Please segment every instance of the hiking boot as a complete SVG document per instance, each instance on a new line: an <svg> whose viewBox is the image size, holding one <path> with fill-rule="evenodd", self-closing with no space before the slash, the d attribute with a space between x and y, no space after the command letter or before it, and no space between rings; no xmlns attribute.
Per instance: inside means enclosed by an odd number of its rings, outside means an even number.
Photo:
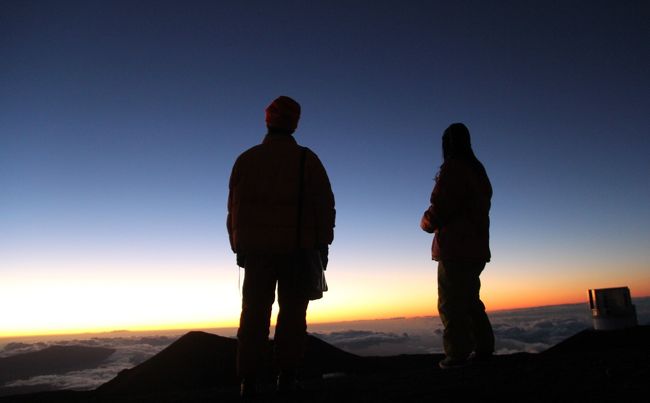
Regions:
<svg viewBox="0 0 650 403"><path fill-rule="evenodd" d="M449 369L457 368L461 368L466 366L470 364L470 362L466 359L456 359L447 356L438 363L439 367L444 370Z"/></svg>
<svg viewBox="0 0 650 403"><path fill-rule="evenodd" d="M277 379L277 392L282 395L289 394L293 393L301 389L295 371L281 371Z"/></svg>
<svg viewBox="0 0 650 403"><path fill-rule="evenodd" d="M253 400L257 397L259 392L256 378L252 377L243 377L240 387L240 396L243 401L249 401Z"/></svg>
<svg viewBox="0 0 650 403"><path fill-rule="evenodd" d="M474 362L486 362L491 360L493 356L493 353L477 352L472 352L469 357L469 361Z"/></svg>

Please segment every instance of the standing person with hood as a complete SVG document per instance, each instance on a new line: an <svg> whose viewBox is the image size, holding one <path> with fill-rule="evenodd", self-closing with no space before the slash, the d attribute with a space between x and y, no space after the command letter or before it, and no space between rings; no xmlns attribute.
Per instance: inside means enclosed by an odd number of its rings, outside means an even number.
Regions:
<svg viewBox="0 0 650 403"><path fill-rule="evenodd" d="M294 255L298 247L319 250L323 266L327 266L328 248L332 241L335 218L334 198L326 171L316 154L304 147L299 146L293 136L300 116L301 106L290 97L282 96L273 101L266 109L266 123L268 132L261 143L247 150L238 157L232 169L229 186L227 227L232 250L237 256L237 264L245 269L241 314L238 335L237 371L242 380L241 389L242 398L256 394L259 369L263 360L268 342L270 319L277 284L279 309L275 334L275 361L280 370L277 387L280 393L290 392L297 387L296 372L302 358L306 333L306 315L309 299L296 285L293 274ZM300 192L302 199L300 220L298 216Z"/></svg>
<svg viewBox="0 0 650 403"><path fill-rule="evenodd" d="M454 123L445 130L442 139L443 163L436 177L436 182L430 198L430 207L424 212L420 226L424 231L435 234L432 247L432 259L438 261L438 310L444 326L443 344L446 357L438 363L442 369L464 366L471 360L485 360L490 358L494 351L494 337L491 325L480 297L480 275L491 256L489 245L489 212L491 204L492 187L483 165L476 157L471 146L469 129L462 123Z"/></svg>

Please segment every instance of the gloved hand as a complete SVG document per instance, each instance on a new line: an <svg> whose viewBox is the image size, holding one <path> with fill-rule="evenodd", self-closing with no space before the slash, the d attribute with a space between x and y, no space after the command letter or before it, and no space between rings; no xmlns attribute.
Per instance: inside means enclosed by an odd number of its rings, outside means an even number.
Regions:
<svg viewBox="0 0 650 403"><path fill-rule="evenodd" d="M328 263L329 246L327 245L320 245L318 248L320 254L321 260L323 267L324 270L326 270Z"/></svg>
<svg viewBox="0 0 650 403"><path fill-rule="evenodd" d="M429 233L433 233L436 229L436 225L430 219L429 210L425 211L421 219L420 226L422 230Z"/></svg>
<svg viewBox="0 0 650 403"><path fill-rule="evenodd" d="M242 268L245 268L245 255L241 253L237 253L236 256L236 261L238 266Z"/></svg>

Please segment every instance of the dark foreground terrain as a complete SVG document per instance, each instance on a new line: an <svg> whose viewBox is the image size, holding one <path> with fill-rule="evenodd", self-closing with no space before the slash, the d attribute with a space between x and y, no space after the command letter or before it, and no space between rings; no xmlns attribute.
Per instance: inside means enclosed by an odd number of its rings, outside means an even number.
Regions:
<svg viewBox="0 0 650 403"><path fill-rule="evenodd" d="M269 363L266 373L267 384L259 401L350 402L382 402L465 401L470 399L479 401L594 401L603 402L648 401L650 397L650 325L630 329L611 331L583 331L540 354L517 354L497 356L491 361L453 370L439 370L436 364L441 355L407 355L387 357L360 357L344 352L314 337L309 337L304 367L302 371L304 391L287 399L275 396L272 385L273 371ZM0 398L2 402L238 402L238 385L234 365L236 346L235 340L201 332L190 332L152 358L131 369L123 371L115 378L95 390L82 392L68 391L46 392Z"/></svg>

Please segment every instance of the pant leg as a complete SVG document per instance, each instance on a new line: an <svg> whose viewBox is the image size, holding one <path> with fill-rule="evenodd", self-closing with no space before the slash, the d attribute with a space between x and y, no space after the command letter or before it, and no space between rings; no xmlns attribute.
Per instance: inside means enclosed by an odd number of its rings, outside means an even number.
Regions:
<svg viewBox="0 0 650 403"><path fill-rule="evenodd" d="M479 277L486 263L481 262L440 262L438 266L438 286L439 292L438 307L441 319L445 328L443 335L443 344L445 352L448 356L458 359L465 359L473 350L483 353L492 353L494 349L494 337L490 323L485 311L485 307L480 298L480 281Z"/></svg>
<svg viewBox="0 0 650 403"><path fill-rule="evenodd" d="M275 335L275 351L276 363L281 370L292 370L297 368L300 364L304 354L307 328L306 317L309 300L296 291L294 285L293 266L291 257L287 257L284 261L280 262L278 284L278 295L279 311L277 319Z"/></svg>
<svg viewBox="0 0 650 403"><path fill-rule="evenodd" d="M485 310L485 306L480 298L480 274L485 267L485 263L473 264L472 271L472 277L471 302L469 311L472 323L472 327L475 344L474 349L477 353L486 354L492 354L494 351L495 340L491 324Z"/></svg>
<svg viewBox="0 0 650 403"><path fill-rule="evenodd" d="M277 275L271 256L261 256L247 256L245 267L245 273L243 287L242 308L237 336L238 340L237 367L238 375L243 377L256 375L265 357L268 353L268 341L271 311L275 298L275 287Z"/></svg>
<svg viewBox="0 0 650 403"><path fill-rule="evenodd" d="M454 359L466 359L473 349L474 344L472 332L472 325L469 313L468 289L466 279L458 266L450 262L439 262L438 267L438 309L440 317L444 326L443 337L443 347L446 355Z"/></svg>

